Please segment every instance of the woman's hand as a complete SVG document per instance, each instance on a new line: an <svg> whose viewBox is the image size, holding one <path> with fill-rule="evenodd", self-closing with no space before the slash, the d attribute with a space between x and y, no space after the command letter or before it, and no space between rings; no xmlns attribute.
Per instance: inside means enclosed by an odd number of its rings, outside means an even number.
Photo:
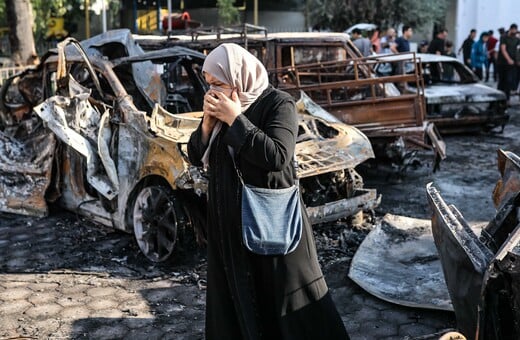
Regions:
<svg viewBox="0 0 520 340"><path fill-rule="evenodd" d="M223 93L224 92L211 90L206 93L204 100L204 114L206 118L206 114L207 115L217 119L231 126L236 118L241 112L241 104L239 100L238 95L235 90L232 90L230 98Z"/></svg>
<svg viewBox="0 0 520 340"><path fill-rule="evenodd" d="M206 98L210 96L209 91L204 97L203 111L204 115L203 114L202 129L202 142L205 146L207 144L211 135L211 133L216 124L218 120L212 113L213 107L214 106L207 104Z"/></svg>

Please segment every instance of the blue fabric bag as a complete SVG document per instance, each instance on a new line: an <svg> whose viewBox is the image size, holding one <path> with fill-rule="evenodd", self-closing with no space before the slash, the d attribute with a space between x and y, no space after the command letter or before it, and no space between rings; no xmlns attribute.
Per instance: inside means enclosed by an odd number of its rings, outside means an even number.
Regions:
<svg viewBox="0 0 520 340"><path fill-rule="evenodd" d="M254 253L262 255L284 255L293 251L297 246L301 238L303 225L299 192L299 187L297 184L288 188L278 189L271 189L256 187L247 184L243 184L242 191L242 233L244 245L248 249Z"/></svg>
<svg viewBox="0 0 520 340"><path fill-rule="evenodd" d="M232 156L233 161L239 178L242 184L242 198L241 202L242 232L243 242L246 248L255 254L266 255L285 255L293 251L298 245L302 235L303 224L298 179L295 180L295 184L289 188L273 189L257 187L244 183L240 172ZM294 166L297 167L295 159Z"/></svg>

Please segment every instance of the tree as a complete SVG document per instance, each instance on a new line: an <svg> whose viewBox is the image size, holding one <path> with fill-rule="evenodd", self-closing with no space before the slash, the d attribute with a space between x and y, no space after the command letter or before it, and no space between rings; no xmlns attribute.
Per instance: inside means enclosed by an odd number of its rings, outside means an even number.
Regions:
<svg viewBox="0 0 520 340"><path fill-rule="evenodd" d="M9 40L11 47L12 55L11 57L15 63L21 65L34 64L38 59L35 48L32 26L34 19L30 0L6 0L6 9L7 21L9 29Z"/></svg>
<svg viewBox="0 0 520 340"><path fill-rule="evenodd" d="M310 25L330 29L334 31L343 31L350 26L362 22L370 22L382 27L396 26L402 23L410 25L415 28L419 28L438 22L442 22L447 6L447 0L424 0L420 1L412 0L310 0L309 9Z"/></svg>
<svg viewBox="0 0 520 340"><path fill-rule="evenodd" d="M235 24L239 22L239 12L237 8L233 6L234 0L217 0L217 5L220 22L224 25L228 25Z"/></svg>

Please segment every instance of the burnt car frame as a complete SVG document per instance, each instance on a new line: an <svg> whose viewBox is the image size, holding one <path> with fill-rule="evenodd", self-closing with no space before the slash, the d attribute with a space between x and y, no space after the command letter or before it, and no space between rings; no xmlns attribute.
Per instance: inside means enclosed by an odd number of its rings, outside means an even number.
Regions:
<svg viewBox="0 0 520 340"><path fill-rule="evenodd" d="M422 74L424 81L424 95L426 102L426 119L434 123L442 134L478 131L487 131L497 128L503 129L509 118L507 112L506 95L501 91L490 87L480 82L476 75L466 66L457 59L447 56L418 53L415 61L408 60L408 53L403 54L378 56L378 60L395 63L399 62L401 67L394 67L382 63L376 67L376 73L380 76L384 76L400 74L413 74L418 66L422 69ZM406 83L412 91L418 90L416 84Z"/></svg>
<svg viewBox="0 0 520 340"><path fill-rule="evenodd" d="M420 69L416 70L413 75L376 77L374 70L376 58L363 58L346 33L320 32L294 32L268 33L264 27L244 25L229 28L215 27L195 29L167 37L149 36L135 36L136 40L145 49L151 50L172 46L186 46L202 52L207 53L222 42L232 42L242 45L257 57L268 68L271 84L298 97L301 90L305 91L313 101L317 102L341 121L358 128L370 138L378 156L387 156L389 148L393 149L400 148L399 155L394 161L407 162L401 159L412 154L408 149L433 149L436 155L436 163L446 157L446 147L434 124L424 119L425 106L424 102ZM414 81L418 90L402 92L394 86L394 82Z"/></svg>
<svg viewBox="0 0 520 340"><path fill-rule="evenodd" d="M481 340L520 339L520 272L518 264L520 260L520 157L511 152L498 150L498 166L501 176L493 192L493 198L497 211L495 217L484 227L479 235L475 234L465 219L455 206L446 203L437 189L430 183L427 187L427 193L430 205L433 211L431 222L434 239L440 258L447 287L455 312L458 328L468 338Z"/></svg>
<svg viewBox="0 0 520 340"><path fill-rule="evenodd" d="M145 53L134 43L127 30L117 30L79 43L70 38L58 45L58 49L47 54L37 68L30 69L8 80L0 92L0 156L3 160L0 165L0 210L37 216L48 215L48 204L52 202L104 225L135 234L140 249L147 258L156 262L165 260L172 255L178 238L193 230L200 242L204 241L206 177L202 169L190 165L186 156L186 144L191 133L200 124L202 96L207 87L200 72L204 54L178 47ZM328 114L305 97L298 104L301 112L296 150L304 202L313 223L319 223L353 215L374 208L380 202L375 190L363 188L362 179L353 168L374 156L368 139L356 129L341 123L330 123L318 117Z"/></svg>

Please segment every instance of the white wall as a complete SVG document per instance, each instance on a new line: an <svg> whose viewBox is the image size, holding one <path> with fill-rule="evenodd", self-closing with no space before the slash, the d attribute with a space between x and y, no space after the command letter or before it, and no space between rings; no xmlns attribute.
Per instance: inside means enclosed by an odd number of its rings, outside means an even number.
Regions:
<svg viewBox="0 0 520 340"><path fill-rule="evenodd" d="M520 0L455 0L457 3L454 32L449 32L450 38L454 40L456 49L458 49L467 37L471 29L474 28L477 30L477 39L482 31L494 30L494 35L498 40L498 28L503 27L507 30L512 22L520 25Z"/></svg>

